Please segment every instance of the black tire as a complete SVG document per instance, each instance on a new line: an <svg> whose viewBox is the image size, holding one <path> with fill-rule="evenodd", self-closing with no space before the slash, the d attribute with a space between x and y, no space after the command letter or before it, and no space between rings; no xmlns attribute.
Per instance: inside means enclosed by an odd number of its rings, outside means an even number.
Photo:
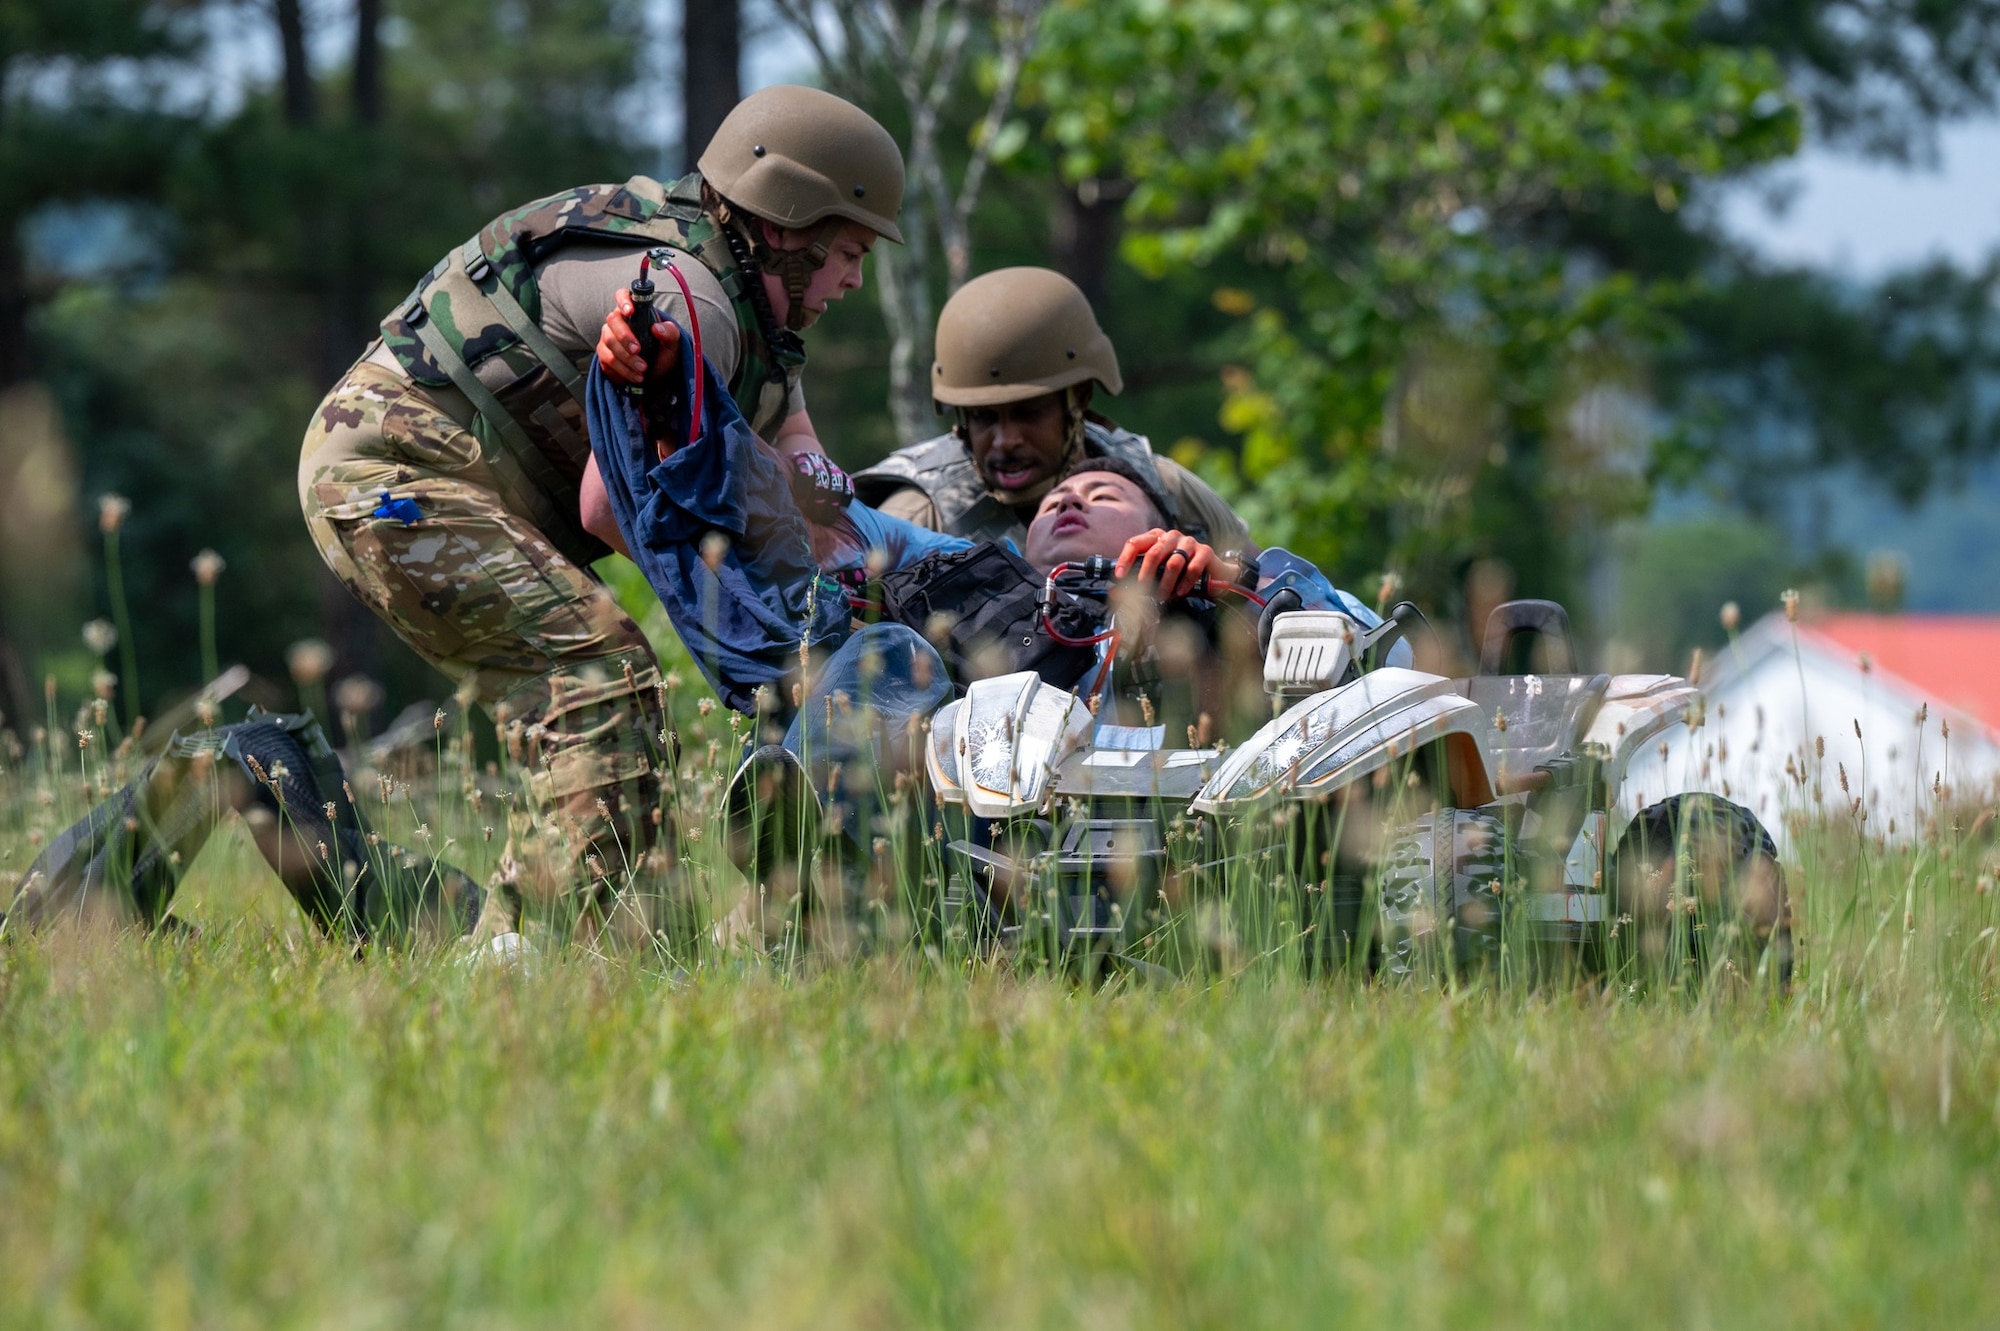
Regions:
<svg viewBox="0 0 2000 1331"><path fill-rule="evenodd" d="M1383 863L1377 919L1377 974L1398 979L1442 978L1498 963L1504 934L1504 888L1513 859L1510 834L1500 817L1482 810L1444 809L1425 815L1398 832Z"/></svg>
<svg viewBox="0 0 2000 1331"><path fill-rule="evenodd" d="M1677 983L1768 978L1782 989L1789 984L1794 959L1788 893L1773 839L1749 809L1711 794L1691 793L1672 797L1644 809L1620 840L1615 868L1614 931L1608 950L1616 975Z"/></svg>

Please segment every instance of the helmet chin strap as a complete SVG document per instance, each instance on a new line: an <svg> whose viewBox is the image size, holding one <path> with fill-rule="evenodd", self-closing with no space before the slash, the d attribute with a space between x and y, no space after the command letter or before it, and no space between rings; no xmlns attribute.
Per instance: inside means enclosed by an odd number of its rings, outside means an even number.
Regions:
<svg viewBox="0 0 2000 1331"><path fill-rule="evenodd" d="M754 219L744 218L744 229L749 235L752 256L762 271L778 276L787 294L788 304L785 327L795 333L804 330L810 322L810 313L806 305L806 292L813 276L829 260L831 240L843 224L842 218L827 218L809 233L809 244L798 249L780 249L770 244Z"/></svg>
<svg viewBox="0 0 2000 1331"><path fill-rule="evenodd" d="M754 216L739 213L734 206L704 184L703 189L704 206L715 217L721 234L738 270L747 276L755 265L762 267L761 253L765 248ZM782 330L777 326L767 293L761 281L746 282L747 293L765 343L775 352L793 351L802 354L802 344L797 336L799 324ZM785 376L780 360L773 360L769 370L769 380L776 383ZM788 324L799 316L804 302L795 298L788 309Z"/></svg>
<svg viewBox="0 0 2000 1331"><path fill-rule="evenodd" d="M1014 508L1038 505L1068 469L1084 456L1086 413L1084 402L1086 384L1068 386L1062 390L1065 425L1064 443L1059 461L1048 476L1027 489L1003 490L993 485L982 468L974 464L984 492L1003 506ZM970 431L966 407L955 408L956 422L951 431L971 456Z"/></svg>

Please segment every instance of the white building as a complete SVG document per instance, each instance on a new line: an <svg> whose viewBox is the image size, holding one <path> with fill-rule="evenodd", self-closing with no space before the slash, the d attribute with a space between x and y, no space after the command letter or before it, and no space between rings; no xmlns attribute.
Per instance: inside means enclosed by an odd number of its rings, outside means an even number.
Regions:
<svg viewBox="0 0 2000 1331"><path fill-rule="evenodd" d="M1782 844L1788 815L1799 811L1857 818L1868 832L1902 837L1921 827L1940 801L1992 804L2000 795L2000 617L1838 614L1791 623L1779 612L1761 620L1701 670L1707 711L1699 728L1673 731L1674 738L1632 771L1627 788L1648 800L1647 790L1712 789L1754 810Z"/></svg>

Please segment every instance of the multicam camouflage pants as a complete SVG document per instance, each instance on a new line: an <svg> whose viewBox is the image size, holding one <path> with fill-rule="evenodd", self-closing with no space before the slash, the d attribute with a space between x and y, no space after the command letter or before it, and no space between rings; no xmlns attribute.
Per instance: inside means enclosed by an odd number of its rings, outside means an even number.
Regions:
<svg viewBox="0 0 2000 1331"><path fill-rule="evenodd" d="M546 896L578 896L587 918L602 919L626 886L640 883L639 899L671 869L672 837L662 836L661 769L672 762L658 695L659 669L641 632L602 584L555 549L532 517L511 506L481 454L481 444L427 391L385 368L364 361L331 390L316 413L304 441L299 476L301 502L311 535L329 568L409 645L489 711L516 766L527 773L529 805L510 822L507 863L488 908L519 912L519 887ZM415 502L417 516L385 516L384 495ZM510 923L488 919L482 932Z"/></svg>

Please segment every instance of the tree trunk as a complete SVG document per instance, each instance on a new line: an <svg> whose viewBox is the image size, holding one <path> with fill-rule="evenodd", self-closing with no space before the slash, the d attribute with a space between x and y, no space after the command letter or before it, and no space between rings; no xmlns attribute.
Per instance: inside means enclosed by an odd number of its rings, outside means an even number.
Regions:
<svg viewBox="0 0 2000 1331"><path fill-rule="evenodd" d="M1057 267L1085 293L1102 324L1108 318L1109 272L1120 229L1123 203L1131 188L1125 181L1090 178L1073 187L1058 184L1051 244Z"/></svg>
<svg viewBox="0 0 2000 1331"><path fill-rule="evenodd" d="M315 119L314 89L307 56L306 37L301 0L275 0L275 16L279 31L282 56L282 88L284 117L287 124L297 126L310 125Z"/></svg>
<svg viewBox="0 0 2000 1331"><path fill-rule="evenodd" d="M27 379L26 315L27 303L25 267L18 240L18 222L10 216L0 215L0 391ZM0 709L7 713L6 727L12 727L24 740L35 722L34 699L22 657L8 632L6 607L0 604Z"/></svg>
<svg viewBox="0 0 2000 1331"><path fill-rule="evenodd" d="M382 15L382 0L356 0L355 17L355 44L352 73L352 110L354 122L363 126L377 125L382 117L383 92L382 85L382 47L380 30Z"/></svg>
<svg viewBox="0 0 2000 1331"><path fill-rule="evenodd" d="M899 447L924 440L937 432L931 394L928 349L932 339L934 319L926 277L929 269L926 239L920 230L905 222L905 234L910 243L904 247L881 245L873 251L880 307L891 335L889 407Z"/></svg>
<svg viewBox="0 0 2000 1331"><path fill-rule="evenodd" d="M25 264L19 241L19 219L8 213L0 213L0 390L25 380L28 373L28 359L26 325L28 298Z"/></svg>
<svg viewBox="0 0 2000 1331"><path fill-rule="evenodd" d="M741 33L739 0L685 0L683 18L683 167L690 170L725 116L740 100Z"/></svg>

